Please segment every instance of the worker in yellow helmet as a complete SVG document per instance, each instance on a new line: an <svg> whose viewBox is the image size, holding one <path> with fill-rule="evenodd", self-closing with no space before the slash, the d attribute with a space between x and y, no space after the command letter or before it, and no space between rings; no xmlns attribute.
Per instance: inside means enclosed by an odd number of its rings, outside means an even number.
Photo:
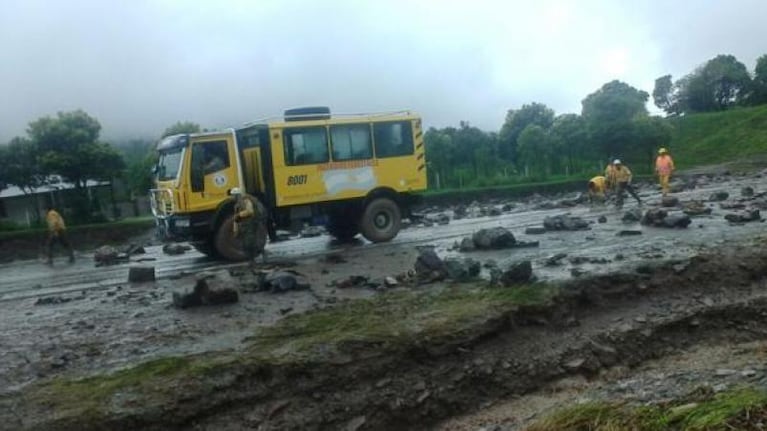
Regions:
<svg viewBox="0 0 767 431"><path fill-rule="evenodd" d="M675 168L673 160L666 148L660 148L655 163L655 170L658 176L663 195L666 196L670 191L670 178Z"/></svg>
<svg viewBox="0 0 767 431"><path fill-rule="evenodd" d="M623 207L624 195L626 191L637 200L638 205L642 204L641 200L632 185L633 175L630 169L622 163L618 158L613 161L617 198L617 208L620 209Z"/></svg>
<svg viewBox="0 0 767 431"><path fill-rule="evenodd" d="M588 195L590 203L598 203L602 204L606 201L607 179L605 176L594 176L588 183Z"/></svg>

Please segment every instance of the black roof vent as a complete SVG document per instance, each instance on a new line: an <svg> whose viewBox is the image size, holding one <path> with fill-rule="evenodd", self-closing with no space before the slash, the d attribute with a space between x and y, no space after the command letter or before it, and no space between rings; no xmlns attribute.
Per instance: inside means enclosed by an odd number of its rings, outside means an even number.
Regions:
<svg viewBox="0 0 767 431"><path fill-rule="evenodd" d="M314 106L316 107L303 107L284 110L284 115L285 121L297 121L320 120L325 120L330 119L330 107Z"/></svg>

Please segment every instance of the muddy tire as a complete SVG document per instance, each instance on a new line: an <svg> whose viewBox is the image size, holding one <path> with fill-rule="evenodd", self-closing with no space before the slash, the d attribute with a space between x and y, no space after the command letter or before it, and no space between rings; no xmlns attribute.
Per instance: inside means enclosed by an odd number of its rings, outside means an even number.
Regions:
<svg viewBox="0 0 767 431"><path fill-rule="evenodd" d="M232 261L245 261L247 257L243 248L242 240L234 235L233 227L234 223L234 214L229 214L219 225L214 238L214 245L217 256L222 259ZM256 227L256 255L262 254L267 241L267 226L263 221ZM261 203L256 201L256 212L259 214L265 214L265 209Z"/></svg>
<svg viewBox="0 0 767 431"><path fill-rule="evenodd" d="M370 202L365 208L359 223L359 228L363 236L370 241L376 243L389 241L397 235L401 227L401 211L397 203L388 198L377 198Z"/></svg>

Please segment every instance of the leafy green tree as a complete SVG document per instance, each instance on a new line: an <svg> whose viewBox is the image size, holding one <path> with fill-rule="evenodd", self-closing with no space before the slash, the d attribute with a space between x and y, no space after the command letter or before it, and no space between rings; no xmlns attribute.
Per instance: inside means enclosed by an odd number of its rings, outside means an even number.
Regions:
<svg viewBox="0 0 767 431"><path fill-rule="evenodd" d="M553 125L555 113L554 110L541 103L533 102L534 103L524 105L518 110L513 109L508 111L506 117L505 121L499 133L499 155L505 160L516 164L518 139L521 133L527 126L532 124L537 125L547 130Z"/></svg>
<svg viewBox="0 0 767 431"><path fill-rule="evenodd" d="M41 170L37 158L38 151L30 140L20 137L15 137L11 141L4 149L5 154L2 161L4 182L18 187L25 193L30 193L36 188L44 184L45 176Z"/></svg>
<svg viewBox="0 0 767 431"><path fill-rule="evenodd" d="M678 90L679 108L681 112L708 112L725 110L732 106L744 102L751 86L751 78L744 64L740 62L732 55L719 55L681 80L677 84Z"/></svg>
<svg viewBox="0 0 767 431"><path fill-rule="evenodd" d="M666 119L656 116L648 116L637 119L635 125L636 146L635 148L641 159L645 162L645 166L651 169L658 149L662 147L668 147L672 137L672 128Z"/></svg>
<svg viewBox="0 0 767 431"><path fill-rule="evenodd" d="M196 123L188 121L179 121L165 129L161 137L162 138L173 135L187 133L200 133L201 129L200 125Z"/></svg>
<svg viewBox="0 0 767 431"><path fill-rule="evenodd" d="M595 156L593 149L589 144L589 137L585 121L582 116L575 114L562 114L555 118L551 132L555 153L564 161L563 164L565 171L561 173L566 175L582 171L583 161Z"/></svg>
<svg viewBox="0 0 767 431"><path fill-rule="evenodd" d="M655 105L664 111L668 114L674 114L676 110L676 103L674 91L675 88L673 84L671 75L665 75L656 79L652 96Z"/></svg>
<svg viewBox="0 0 767 431"><path fill-rule="evenodd" d="M634 141L634 120L639 117L647 115L646 103L649 98L649 94L620 81L615 80L603 85L600 89L586 97L582 102L582 114L591 137L592 144L603 157L614 157L618 156L630 148L630 143Z"/></svg>
<svg viewBox="0 0 767 431"><path fill-rule="evenodd" d="M148 140L136 139L119 146L127 166L126 175L126 179L130 192L134 195L145 195L153 185L152 168L157 164L157 156L154 143Z"/></svg>
<svg viewBox="0 0 767 431"><path fill-rule="evenodd" d="M88 180L110 180L124 168L124 161L118 152L108 144L98 141L101 127L98 121L81 110L67 112L59 112L55 118L43 117L29 124L28 133L32 143L37 149L42 173L59 175L75 187L76 197L72 205L79 222L91 220L91 205L86 188Z"/></svg>
<svg viewBox="0 0 767 431"><path fill-rule="evenodd" d="M536 174L546 177L549 172L549 164L552 154L551 140L546 130L542 127L536 124L529 124L520 134L518 140L519 161L524 164L527 175Z"/></svg>
<svg viewBox="0 0 767 431"><path fill-rule="evenodd" d="M748 102L752 105L767 104L767 55L763 55L757 59L755 70Z"/></svg>

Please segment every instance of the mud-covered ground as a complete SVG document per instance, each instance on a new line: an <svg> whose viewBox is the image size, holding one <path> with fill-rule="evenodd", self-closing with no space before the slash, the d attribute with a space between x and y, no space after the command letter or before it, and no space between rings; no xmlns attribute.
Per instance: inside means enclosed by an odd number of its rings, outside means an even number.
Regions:
<svg viewBox="0 0 767 431"><path fill-rule="evenodd" d="M620 221L625 211L584 205L562 208L558 199L540 197L521 202L479 203L483 206L510 204L501 215L466 218L428 227L415 223L389 244L334 244L326 236L290 240L270 245L262 270L289 268L311 282L311 289L276 293L252 291L252 275L241 265L213 263L193 251L169 257L157 247L147 247L147 254L133 256L131 263L96 268L89 253L81 250L75 265L58 262L51 268L37 261L22 261L0 267L0 389L10 395L34 382L57 376L76 376L118 368L152 358L189 353L238 350L258 326L273 324L284 316L380 294L385 277L406 274L412 267L420 246L432 245L440 256L467 256L502 267L517 260L532 259L534 273L540 280L566 280L616 272L653 272L652 266L671 261L671 273L683 274L691 264L697 272L706 265L689 263L690 257L744 244L758 248L764 225L758 221L733 225L723 215L738 211L721 208L722 202L707 202L713 193L726 190L730 195L723 204L766 209L767 179L756 173L742 176L702 176L685 181L689 188L674 195L682 201L700 200L713 210L711 215L695 217L687 229L652 228ZM613 367L578 365L579 356L563 361L587 373L563 373L560 361L574 342L614 332L631 334L647 324L648 337L667 320L675 322L720 306L734 307L765 296L763 283L756 280L730 293L726 285L709 286L698 294L694 285L680 286L680 295L667 291L640 306L628 300L599 313L592 321L581 315L569 330L539 328L501 336L509 343L525 347L528 362L537 352L544 362L530 366L531 375L546 376L546 361L557 363L549 378L531 379L530 385L487 391L487 396L462 402L456 412L471 412L438 425L445 429L476 429L485 426L519 427L542 412L577 398L613 397L619 394L638 397L646 393L659 381L708 379L715 385L739 378L761 380L765 372L749 360L758 357L763 334L756 330L734 347L753 354L730 360L726 356L732 339L727 317L719 316L711 337L701 337L701 344L681 342L677 335L665 335L658 354L637 355L642 359L663 355L658 363L616 361ZM243 290L238 304L180 310L171 306L172 291L192 287L198 271L228 269L242 284ZM460 253L453 244L482 227L507 226L520 241L540 241L537 247ZM525 228L540 226L544 217L568 212L592 222L589 230L525 235ZM500 352L491 350L472 354L466 374L486 368L481 354L493 362L488 379L499 369L516 371L515 357L499 363ZM153 283L127 284L128 267L135 264L155 266L159 280ZM674 358L686 365L699 349L708 349L705 362L697 364L698 374L675 373ZM438 375L426 374L411 389L427 396L419 404L436 395ZM341 289L337 282L358 274L369 278L370 284ZM652 186L643 187L644 209L653 208L661 198ZM449 416L442 406L423 416L427 423ZM441 289L442 282L420 286L402 285L392 289ZM251 429L226 427L213 418L202 429ZM547 266L547 260L555 254L567 254L558 266ZM452 215L452 208L427 208L430 218L438 212ZM617 236L619 230L641 230L641 235ZM393 423L369 419L361 428ZM744 186L754 188L753 196L741 196ZM663 379L651 379L653 369L663 374ZM635 288L643 291L645 281L637 280ZM626 211L637 205L627 200ZM646 367L630 371L626 365ZM520 393L533 393L519 400ZM222 416L231 419L237 412ZM603 215L606 223L596 222Z"/></svg>

